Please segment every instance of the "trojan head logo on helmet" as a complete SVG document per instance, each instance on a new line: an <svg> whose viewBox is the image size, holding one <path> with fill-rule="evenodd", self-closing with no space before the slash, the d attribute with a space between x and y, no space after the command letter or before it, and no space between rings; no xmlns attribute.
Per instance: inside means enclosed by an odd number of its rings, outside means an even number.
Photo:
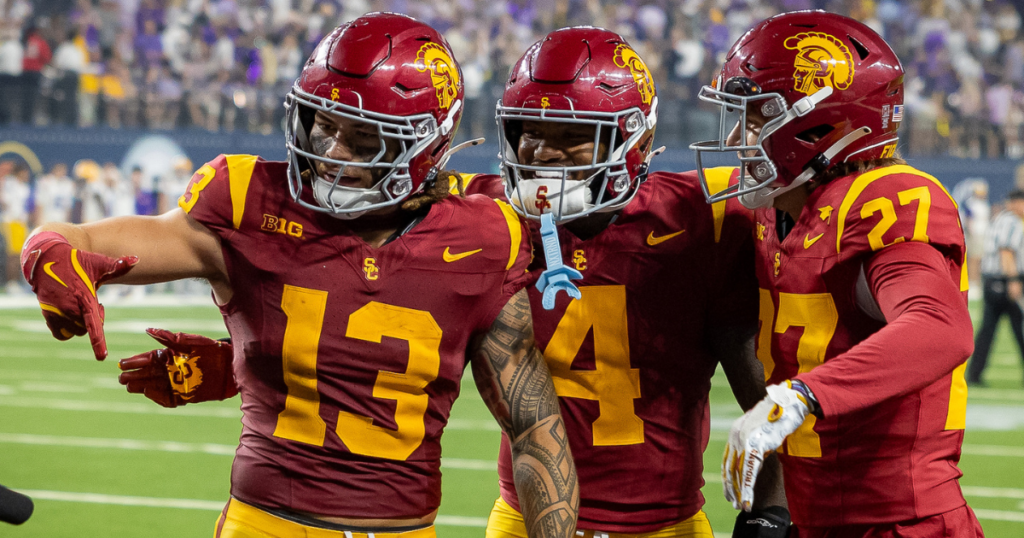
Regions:
<svg viewBox="0 0 1024 538"><path fill-rule="evenodd" d="M612 212L624 207L634 196L638 186L646 177L657 118L657 98L653 79L645 63L620 35L595 27L574 27L554 31L532 46L514 66L497 109L502 167L506 182L506 194L518 213L537 220L542 213L552 213L556 221L566 221L596 212ZM525 126L537 124L581 130L593 146L592 156L585 162L575 162L571 165L521 161L519 152Z"/></svg>
<svg viewBox="0 0 1024 538"><path fill-rule="evenodd" d="M692 144L706 196L710 203L737 196L749 208L769 206L774 198L807 182L840 162L872 160L890 156L898 140L897 130L902 119L904 69L890 47L874 31L856 20L822 11L800 11L772 17L752 28L734 44L715 83L701 89L699 99L720 106L719 139ZM703 174L704 158L711 153L738 154L741 172L738 184L712 195Z"/></svg>
<svg viewBox="0 0 1024 538"><path fill-rule="evenodd" d="M795 83L794 89L806 95L811 95L826 86L841 90L848 88L854 77L854 64L849 48L838 39L828 34L816 32L805 32L786 39L783 44L786 49L797 51L794 66L795 70L793 76Z"/></svg>
<svg viewBox="0 0 1024 538"><path fill-rule="evenodd" d="M460 120L464 93L461 72L447 42L436 30L407 16L388 13L371 13L336 28L313 51L287 98L286 142L289 154L288 181L293 199L304 207L352 219L367 212L393 206L422 191L435 178ZM315 147L310 136L318 113L359 134L357 142L365 155L327 154L324 149ZM373 184L367 188L351 186L342 179L360 170L371 175Z"/></svg>
<svg viewBox="0 0 1024 538"><path fill-rule="evenodd" d="M446 48L436 43L426 43L419 49L416 59L417 70L424 72L429 71L433 85L435 89L439 105L443 109L448 110L458 97L461 86L461 78L458 67Z"/></svg>
<svg viewBox="0 0 1024 538"><path fill-rule="evenodd" d="M617 66L629 69L636 84L637 90L640 94L644 104L650 105L654 97L655 93L653 78L649 70L646 65L637 53L628 45L624 43L616 46L614 60Z"/></svg>

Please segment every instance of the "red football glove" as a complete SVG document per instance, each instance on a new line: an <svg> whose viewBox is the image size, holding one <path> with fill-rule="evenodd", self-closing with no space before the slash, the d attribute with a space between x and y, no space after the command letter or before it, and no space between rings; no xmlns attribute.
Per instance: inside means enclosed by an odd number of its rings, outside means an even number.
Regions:
<svg viewBox="0 0 1024 538"><path fill-rule="evenodd" d="M53 336L59 340L67 340L74 336L89 335L96 359L102 360L108 355L103 330L104 310L97 300L96 291L103 283L127 273L138 261L137 256L125 256L117 259L73 248L63 236L54 232L42 232L31 237L22 250L21 261L23 274L36 294L43 312L43 316Z"/></svg>
<svg viewBox="0 0 1024 538"><path fill-rule="evenodd" d="M232 361L233 348L230 343L215 340L202 336L150 328L148 334L167 347L133 356L119 361L119 367L123 370L118 379L121 384L126 385L129 393L140 393L162 406L171 408L186 404L228 399L239 393L233 378Z"/></svg>

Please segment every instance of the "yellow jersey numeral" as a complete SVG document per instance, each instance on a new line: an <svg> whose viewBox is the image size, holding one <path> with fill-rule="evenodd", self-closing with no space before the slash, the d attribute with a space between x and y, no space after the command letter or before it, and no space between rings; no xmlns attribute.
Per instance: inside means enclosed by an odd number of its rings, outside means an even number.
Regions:
<svg viewBox="0 0 1024 538"><path fill-rule="evenodd" d="M639 369L631 368L626 309L626 288L619 286L580 286L581 298L570 303L543 353L550 367L556 391L559 396L598 401L600 417L593 423L593 446L614 446L644 443L644 422L635 414L634 400L640 398ZM593 329L595 370L571 369L572 364L591 329Z"/></svg>
<svg viewBox="0 0 1024 538"><path fill-rule="evenodd" d="M179 198L178 204L186 213L190 212L198 201L199 193L205 189L214 178L215 174L215 170L208 164L206 164L195 173L201 176L198 181L193 181L190 186L188 191Z"/></svg>
<svg viewBox="0 0 1024 538"><path fill-rule="evenodd" d="M409 350L408 366L404 373L378 371L372 397L396 401L395 430L375 425L371 418L340 410L335 432L351 452L367 456L398 460L405 460L420 446L425 435L424 417L428 404L427 385L437 377L440 365L440 347L442 331L430 313L376 302L371 302L349 315L346 337L379 343L384 336L408 341ZM281 306L287 318L282 352L284 380L288 391L284 409L279 415L274 436L322 447L326 436L326 424L319 414L320 396L317 387L316 367L319 342L326 308L327 292L285 285Z"/></svg>
<svg viewBox="0 0 1024 538"><path fill-rule="evenodd" d="M771 293L764 289L760 291L761 304L760 309L761 327L758 342L757 356L764 365L767 379L776 365L771 354L772 333L782 334L794 327L802 327L803 331L799 340L797 349L798 373L809 372L824 362L826 350L835 332L838 322L838 313L831 295L827 293L809 294L780 293L777 313L774 317L774 329L772 319L775 309ZM813 429L817 417L810 415L799 429L787 438L786 451L789 455L799 457L821 457L820 437Z"/></svg>
<svg viewBox="0 0 1024 538"><path fill-rule="evenodd" d="M877 212L881 212L881 219L868 234L869 246L876 251L887 246L884 242L883 235L896 223L897 218L893 201L886 197L879 197L864 203L861 209L860 215L863 220ZM930 192L928 186L921 186L898 192L897 196L901 206L906 206L914 201L918 202L913 233L911 241L929 242L927 231L931 201ZM904 242L904 237L895 238L890 245Z"/></svg>

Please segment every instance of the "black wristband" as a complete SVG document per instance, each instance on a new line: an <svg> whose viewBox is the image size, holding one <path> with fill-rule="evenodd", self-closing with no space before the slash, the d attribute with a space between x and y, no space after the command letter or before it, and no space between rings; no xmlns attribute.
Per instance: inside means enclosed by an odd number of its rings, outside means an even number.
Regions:
<svg viewBox="0 0 1024 538"><path fill-rule="evenodd" d="M794 379L790 381L792 390L796 391L803 396L808 406L809 413L821 418L822 418L820 405L816 398L807 386L802 381Z"/></svg>
<svg viewBox="0 0 1024 538"><path fill-rule="evenodd" d="M733 538L785 538L789 535L790 521L790 514L787 509L779 506L772 506L759 510L754 510L748 513L741 511L737 516L732 535Z"/></svg>

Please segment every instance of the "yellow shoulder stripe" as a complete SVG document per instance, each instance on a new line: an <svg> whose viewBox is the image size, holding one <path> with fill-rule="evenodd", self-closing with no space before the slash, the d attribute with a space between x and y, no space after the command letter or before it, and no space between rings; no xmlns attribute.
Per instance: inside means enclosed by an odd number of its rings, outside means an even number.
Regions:
<svg viewBox="0 0 1024 538"><path fill-rule="evenodd" d="M511 269L515 263L517 258L522 240L522 232L519 217L508 203L496 198L493 200L498 205L502 212L509 230L511 240L509 260L505 270Z"/></svg>
<svg viewBox="0 0 1024 538"><path fill-rule="evenodd" d="M869 185L875 181L888 175L899 174L906 174L915 175L927 179L936 185L948 196L956 208L956 203L942 184L937 179L930 175L907 165L894 165L868 171L856 178L844 198L840 206L838 216L837 241L837 253L841 251L841 244L847 216L851 208L858 198Z"/></svg>
<svg viewBox="0 0 1024 538"><path fill-rule="evenodd" d="M469 185L479 174L468 174L460 173L459 176L462 182L464 191ZM453 175L449 177L449 193L456 196L459 192L456 177Z"/></svg>
<svg viewBox="0 0 1024 538"><path fill-rule="evenodd" d="M229 176L230 194L232 206L233 228L239 230L244 213L247 193L250 183L254 166L258 157L253 155L226 155Z"/></svg>
<svg viewBox="0 0 1024 538"><path fill-rule="evenodd" d="M731 176L736 169L735 167L717 167L704 170L704 175L708 184L709 193L713 195L724 190L728 187ZM727 201L723 200L712 204L712 210L714 222L714 237L717 244L720 240L722 227L724 222Z"/></svg>

